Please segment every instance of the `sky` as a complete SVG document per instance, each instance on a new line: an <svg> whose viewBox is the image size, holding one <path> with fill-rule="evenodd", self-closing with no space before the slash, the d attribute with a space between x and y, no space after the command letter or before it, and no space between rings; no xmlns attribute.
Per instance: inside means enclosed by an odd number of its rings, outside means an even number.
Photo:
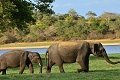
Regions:
<svg viewBox="0 0 120 80"><path fill-rule="evenodd" d="M86 17L86 13L89 11L91 11L95 13L96 13L97 16L99 16L103 14L105 12L117 13L120 14L120 8L119 10L120 6L120 0L54 0L56 1L52 3L53 7L52 9L53 9L56 14L64 14L68 13L68 12L70 9L74 9L78 14L83 16Z"/></svg>

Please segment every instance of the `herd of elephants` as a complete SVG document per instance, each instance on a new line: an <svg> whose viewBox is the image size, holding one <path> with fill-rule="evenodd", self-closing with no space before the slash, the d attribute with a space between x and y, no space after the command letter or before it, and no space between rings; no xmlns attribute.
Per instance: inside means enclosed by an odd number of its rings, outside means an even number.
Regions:
<svg viewBox="0 0 120 80"><path fill-rule="evenodd" d="M112 62L107 55L106 51L101 43L97 42L91 42L81 41L77 41L75 42L63 42L54 44L50 46L49 47L46 52L45 54L45 58L47 63L46 68L46 73L50 73L51 71L52 66L55 64L59 67L60 72L63 73L65 72L63 68L63 63L72 63L77 62L81 67L81 69L77 69L77 71L78 73L84 71L84 72L88 72L89 70L89 58L90 54L92 54L99 57L103 57L107 62L111 64L115 64L120 63L120 61ZM12 50L8 52L4 53L0 56L0 73L1 71L3 76L4 75L6 74L6 69L10 67L11 68L20 67L19 74L22 74L24 70L26 65L27 65L28 69L29 67L30 73L34 73L33 66L32 62L38 63L40 67L40 73L42 73L42 60L39 53L38 52L34 52L21 50L15 49L16 50Z"/></svg>

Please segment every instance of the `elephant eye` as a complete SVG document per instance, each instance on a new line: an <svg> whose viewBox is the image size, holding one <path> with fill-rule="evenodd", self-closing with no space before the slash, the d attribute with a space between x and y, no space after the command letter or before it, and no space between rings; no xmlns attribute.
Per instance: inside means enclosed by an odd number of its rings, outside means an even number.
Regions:
<svg viewBox="0 0 120 80"><path fill-rule="evenodd" d="M36 56L31 56L34 57Z"/></svg>

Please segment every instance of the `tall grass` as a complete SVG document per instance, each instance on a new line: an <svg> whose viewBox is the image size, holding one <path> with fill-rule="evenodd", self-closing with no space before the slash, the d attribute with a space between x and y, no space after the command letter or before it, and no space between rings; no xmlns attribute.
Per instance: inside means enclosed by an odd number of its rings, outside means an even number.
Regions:
<svg viewBox="0 0 120 80"><path fill-rule="evenodd" d="M42 54L41 57L42 57L43 65L43 73L41 74L39 74L39 68L38 64L33 63L34 67L34 74L30 74L28 69L26 66L26 69L25 69L23 74L18 74L19 70L19 68L8 68L7 71L7 75L0 75L0 80L119 80L120 78L120 64L113 65L106 62L103 58L94 56L92 54L90 57L89 69L90 71L86 73L86 72L77 73L76 70L76 69L80 68L79 64L78 63L64 64L64 69L66 73L60 73L58 67L59 66L54 65L52 68L52 69L51 73L47 74L45 68L46 67L45 63L44 54ZM120 54L109 54L109 56L110 60L114 61L118 61L119 60L120 62Z"/></svg>

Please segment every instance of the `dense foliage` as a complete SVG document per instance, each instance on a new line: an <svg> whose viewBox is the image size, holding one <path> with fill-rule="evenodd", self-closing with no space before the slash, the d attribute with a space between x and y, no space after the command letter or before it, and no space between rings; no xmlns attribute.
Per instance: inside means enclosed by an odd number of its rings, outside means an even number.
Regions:
<svg viewBox="0 0 120 80"><path fill-rule="evenodd" d="M46 41L56 41L60 40L65 41L70 40L97 39L111 39L120 38L120 14L108 12L105 12L99 16L97 16L94 12L90 11L89 10L87 14L86 12L87 19L83 16L78 14L74 9L70 9L67 14L53 14L53 12L51 3L55 0L11 0L3 1L1 0L0 3L0 43L20 42L27 42ZM31 1L36 1L34 2Z"/></svg>

